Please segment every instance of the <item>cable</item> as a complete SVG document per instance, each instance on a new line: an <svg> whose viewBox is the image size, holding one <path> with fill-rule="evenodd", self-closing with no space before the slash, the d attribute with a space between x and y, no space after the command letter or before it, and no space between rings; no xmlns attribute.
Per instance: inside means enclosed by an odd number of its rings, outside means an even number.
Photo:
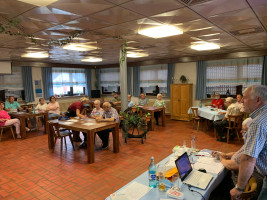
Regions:
<svg viewBox="0 0 267 200"><path fill-rule="evenodd" d="M191 189L191 185L188 185L188 187L189 191L194 192L200 194L203 199L205 200L204 196L199 192Z"/></svg>

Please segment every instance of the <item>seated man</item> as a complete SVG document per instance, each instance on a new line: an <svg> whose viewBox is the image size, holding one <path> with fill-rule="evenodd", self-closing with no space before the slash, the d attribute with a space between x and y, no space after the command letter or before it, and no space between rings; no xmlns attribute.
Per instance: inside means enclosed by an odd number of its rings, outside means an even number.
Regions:
<svg viewBox="0 0 267 200"><path fill-rule="evenodd" d="M128 107L134 107L135 106L132 100L131 99L131 95L128 94L127 99L128 97Z"/></svg>
<svg viewBox="0 0 267 200"><path fill-rule="evenodd" d="M229 126L228 115L239 115L240 113L240 111L237 105L233 103L233 99L232 97L228 97L227 99L226 97L226 104L228 107L225 116L222 121L214 121L213 123L214 127L218 133L219 139L217 139L217 141L226 142L226 136L225 138L223 130L228 124Z"/></svg>
<svg viewBox="0 0 267 200"><path fill-rule="evenodd" d="M239 108L241 113L244 113L244 106L242 102L242 98L243 98L242 94L237 94L236 98L237 100L236 104Z"/></svg>
<svg viewBox="0 0 267 200"><path fill-rule="evenodd" d="M9 96L9 101L7 102L5 102L5 109L6 111L17 110L17 109L22 110L22 108L21 108L19 103L15 101L14 96Z"/></svg>
<svg viewBox="0 0 267 200"><path fill-rule="evenodd" d="M211 104L211 106L215 108L222 109L224 108L224 101L220 98L220 94L218 93L215 94L215 100L214 98Z"/></svg>
<svg viewBox="0 0 267 200"><path fill-rule="evenodd" d="M117 112L116 109L112 108L110 103L109 102L105 102L103 105L104 112L103 112L102 116L96 117L96 121L99 122L119 122L119 117ZM113 131L111 130L113 129L108 129L101 131L97 132L98 135L102 141L102 149L107 149L108 147L109 132ZM83 133L84 137L84 141L80 146L80 148L87 148L87 134Z"/></svg>
<svg viewBox="0 0 267 200"><path fill-rule="evenodd" d="M120 99L118 94L116 91L113 95L114 98L111 100L115 107L120 106L121 106L121 99Z"/></svg>
<svg viewBox="0 0 267 200"><path fill-rule="evenodd" d="M148 99L146 98L144 93L141 93L140 96L138 103L139 106L147 106L148 104Z"/></svg>

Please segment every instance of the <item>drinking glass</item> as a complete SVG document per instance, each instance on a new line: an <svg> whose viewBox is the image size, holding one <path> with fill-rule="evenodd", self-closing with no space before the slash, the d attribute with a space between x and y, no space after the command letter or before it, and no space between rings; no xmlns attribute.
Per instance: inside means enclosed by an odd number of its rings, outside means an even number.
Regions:
<svg viewBox="0 0 267 200"><path fill-rule="evenodd" d="M158 165L157 168L158 186L160 192L161 190L162 192L166 191L165 180L165 176L166 170L164 165Z"/></svg>
<svg viewBox="0 0 267 200"><path fill-rule="evenodd" d="M181 182L182 183L180 178L179 175L180 174L174 174L172 177L172 181L173 187L171 187L175 190L180 191L181 189L181 184L182 186Z"/></svg>
<svg viewBox="0 0 267 200"><path fill-rule="evenodd" d="M183 140L183 146L185 149L186 145L186 140Z"/></svg>

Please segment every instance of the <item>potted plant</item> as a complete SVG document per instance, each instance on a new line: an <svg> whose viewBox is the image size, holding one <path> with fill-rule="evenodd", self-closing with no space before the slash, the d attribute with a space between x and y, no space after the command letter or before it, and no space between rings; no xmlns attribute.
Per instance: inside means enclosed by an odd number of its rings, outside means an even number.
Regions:
<svg viewBox="0 0 267 200"><path fill-rule="evenodd" d="M123 135L125 139L125 143L127 143L127 138L141 138L143 144L143 138L145 138L148 131L148 126L147 119L150 119L150 113L149 113L145 110L142 108L136 107L138 108L128 108L123 112L120 113L122 119L121 126L123 131Z"/></svg>
<svg viewBox="0 0 267 200"><path fill-rule="evenodd" d="M188 80L186 76L182 75L180 78L180 81L183 83L187 83Z"/></svg>

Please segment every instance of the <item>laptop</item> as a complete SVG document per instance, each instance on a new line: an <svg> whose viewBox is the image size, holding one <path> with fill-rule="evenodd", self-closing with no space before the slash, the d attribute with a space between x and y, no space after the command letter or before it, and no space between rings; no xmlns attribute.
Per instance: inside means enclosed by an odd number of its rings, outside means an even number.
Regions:
<svg viewBox="0 0 267 200"><path fill-rule="evenodd" d="M212 175L204 173L199 171L193 170L191 164L189 160L188 154L185 151L185 153L178 157L178 158L175 162L178 172L182 182L189 185L205 190L212 179L213 177Z"/></svg>

